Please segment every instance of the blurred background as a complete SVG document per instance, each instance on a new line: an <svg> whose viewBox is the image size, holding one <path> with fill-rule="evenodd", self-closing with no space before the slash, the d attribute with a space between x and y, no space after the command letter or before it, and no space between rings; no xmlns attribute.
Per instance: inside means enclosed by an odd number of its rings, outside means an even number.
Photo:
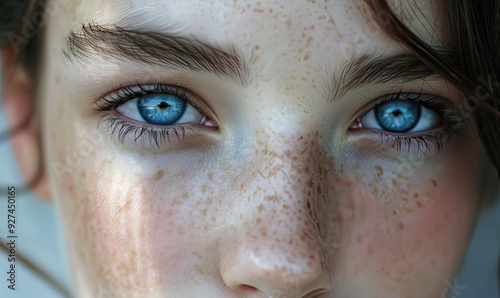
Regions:
<svg viewBox="0 0 500 298"><path fill-rule="evenodd" d="M16 291L8 290L7 272L9 268L8 258L4 251L0 251L0 297L6 298L15 297L27 297L47 298L68 296L57 287L62 288L71 293L71 280L67 255L64 245L60 223L57 217L57 213L52 204L39 200L29 193L17 194L16 207L16 228L17 240L16 253L22 255L37 268L43 269L44 275L35 272L32 267L21 264L17 258L16 265ZM499 258L500 254L500 193L499 198L494 205L480 216L459 274L455 280L443 281L443 298L447 292L447 298L500 298ZM12 185L19 189L24 185L9 141L0 140L0 187ZM7 189L0 189L0 235L2 243L6 241L7 231ZM8 128L2 108L0 106L0 133ZM51 285L49 279L56 283L58 287ZM3 82L0 71L0 82Z"/></svg>

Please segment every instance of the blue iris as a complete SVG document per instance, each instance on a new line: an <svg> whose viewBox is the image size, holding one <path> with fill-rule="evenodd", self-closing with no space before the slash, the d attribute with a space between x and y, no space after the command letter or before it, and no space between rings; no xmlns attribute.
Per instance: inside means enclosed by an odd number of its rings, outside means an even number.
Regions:
<svg viewBox="0 0 500 298"><path fill-rule="evenodd" d="M379 125L384 129L388 131L393 132L400 133L409 131L416 126L419 120L421 112L421 106L417 104L409 102L397 101L393 101L382 104L375 109L375 117Z"/></svg>
<svg viewBox="0 0 500 298"><path fill-rule="evenodd" d="M143 119L149 123L157 125L171 125L178 121L183 115L186 109L186 101L179 97L167 94L152 94L143 96L137 101L137 105L139 112Z"/></svg>

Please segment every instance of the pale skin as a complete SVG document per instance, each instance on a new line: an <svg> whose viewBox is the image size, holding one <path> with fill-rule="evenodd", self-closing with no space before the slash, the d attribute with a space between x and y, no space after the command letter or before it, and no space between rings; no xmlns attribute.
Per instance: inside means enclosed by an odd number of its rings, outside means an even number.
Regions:
<svg viewBox="0 0 500 298"><path fill-rule="evenodd" d="M37 96L46 169L45 178L36 188L40 196L50 198L57 207L64 226L75 284L75 294L79 297L438 297L446 291L445 281L453 281L486 190L491 186L492 167L480 143L467 124L452 130L440 149L416 155L418 145L398 151L369 128L352 127L377 98L402 91L437 95L459 105L461 96L457 89L437 77L404 82L397 80L350 89L334 100L324 86L350 60L366 54L381 58L408 51L372 26L373 20L361 1L165 1L73 1L68 5L49 1L59 8L47 25ZM99 25L124 24L126 19L134 29L189 35L205 43L227 49L232 45L248 65L248 84L241 86L233 80L210 73L157 67L121 59L111 59L92 54L90 59L67 61L62 52L67 49L66 38L72 29L78 31L83 23L94 22ZM121 142L98 121L109 114L135 125L151 126L114 111L97 111L92 105L121 86L133 86L137 83L177 85L197 95L207 120L203 129L188 133L184 141L136 142L129 136ZM34 81L21 74L7 77L6 106L11 122L16 123L33 100L28 91ZM405 21L414 20L413 29L429 42L436 43L433 26L442 21L425 0L416 2L434 23L428 23L408 12L407 2L395 3ZM34 129L27 129L13 140L17 148L34 147L36 141ZM36 152L22 152L21 169L30 177L36 164Z"/></svg>

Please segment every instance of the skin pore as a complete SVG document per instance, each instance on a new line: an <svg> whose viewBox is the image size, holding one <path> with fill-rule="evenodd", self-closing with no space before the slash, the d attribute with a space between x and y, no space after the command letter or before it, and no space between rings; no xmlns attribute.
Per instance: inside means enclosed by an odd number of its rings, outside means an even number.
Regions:
<svg viewBox="0 0 500 298"><path fill-rule="evenodd" d="M75 1L64 5L52 0L47 7L59 7L45 28L43 59L38 84L44 152L51 197L61 216L69 247L77 296L87 297L439 297L456 274L474 222L490 166L481 145L465 118L460 126L451 125L453 112L438 117L440 124L421 131L382 137L365 122L359 122L381 97L397 94L421 94L444 101L451 112L460 109L461 93L437 76L396 75L392 79L364 84L348 84L348 67L410 53L379 30L362 1L277 1L142 1ZM139 60L120 55L116 45L130 42L117 27L144 32L154 32L192 39L228 53L238 62L223 73L178 67L139 52ZM133 105L103 109L120 90L164 90L159 84L181 91L206 118L201 126L191 122L166 134L154 134L165 128L135 119ZM443 39L439 9L426 0L391 2L405 23L430 44L437 45ZM394 136L426 136L443 133L439 141L422 138L396 140ZM74 36L77 45L68 46L67 36ZM151 128L142 132L127 125Z"/></svg>

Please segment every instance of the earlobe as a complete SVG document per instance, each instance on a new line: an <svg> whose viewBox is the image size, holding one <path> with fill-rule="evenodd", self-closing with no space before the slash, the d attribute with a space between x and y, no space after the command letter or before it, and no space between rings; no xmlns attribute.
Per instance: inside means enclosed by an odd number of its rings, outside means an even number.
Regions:
<svg viewBox="0 0 500 298"><path fill-rule="evenodd" d="M35 193L40 198L46 200L50 197L45 172L43 166L43 156L42 154L38 123L34 109L35 105L34 98L34 81L28 70L22 65L16 61L15 49L7 47L1 50L2 57L3 89L2 100L8 124L11 129L10 138L20 168L26 183Z"/></svg>

